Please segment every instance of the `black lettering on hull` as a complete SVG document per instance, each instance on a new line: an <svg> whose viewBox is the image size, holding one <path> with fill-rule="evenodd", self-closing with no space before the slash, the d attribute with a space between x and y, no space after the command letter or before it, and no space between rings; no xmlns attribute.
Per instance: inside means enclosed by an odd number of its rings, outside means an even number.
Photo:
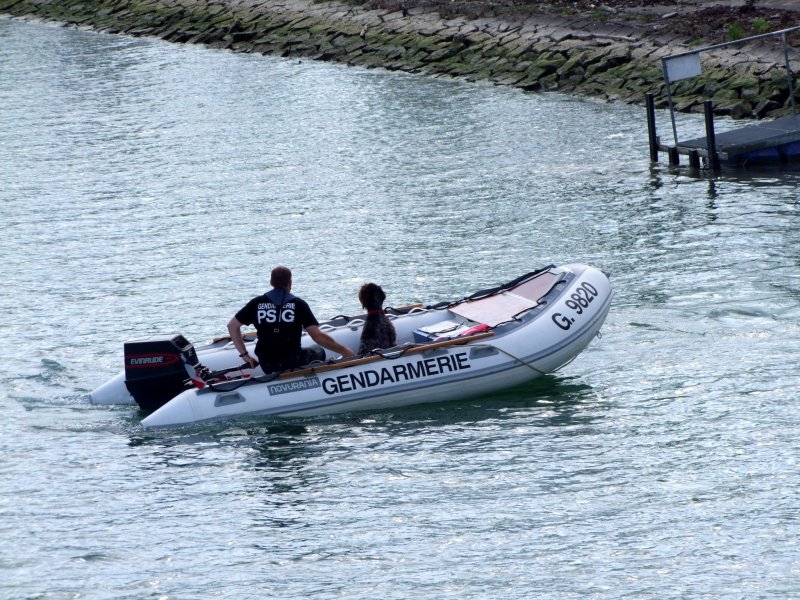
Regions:
<svg viewBox="0 0 800 600"><path fill-rule="evenodd" d="M460 352L453 355L448 355L418 360L410 363L382 367L378 369L370 369L357 373L344 374L333 377L323 377L321 386L325 394L331 395L368 389L384 385L398 384L444 374L453 373L471 368L467 352Z"/></svg>

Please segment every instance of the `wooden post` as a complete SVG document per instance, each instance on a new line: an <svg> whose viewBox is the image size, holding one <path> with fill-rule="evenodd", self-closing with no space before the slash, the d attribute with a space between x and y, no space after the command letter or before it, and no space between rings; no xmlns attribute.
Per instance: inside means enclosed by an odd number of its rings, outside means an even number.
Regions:
<svg viewBox="0 0 800 600"><path fill-rule="evenodd" d="M713 104L711 100L706 100L704 103L706 138L706 145L708 156L709 165L713 171L720 171L720 164L719 157L716 150L716 146L713 116Z"/></svg>
<svg viewBox="0 0 800 600"><path fill-rule="evenodd" d="M699 154L697 150L691 150L689 153L689 163L691 168L699 170L700 166L700 161Z"/></svg>
<svg viewBox="0 0 800 600"><path fill-rule="evenodd" d="M650 158L651 162L658 162L658 140L656 132L655 112L654 103L654 98L652 93L646 93L646 100L647 122L650 153Z"/></svg>
<svg viewBox="0 0 800 600"><path fill-rule="evenodd" d="M680 162L679 153L677 147L668 147L669 162L670 166L679 166Z"/></svg>

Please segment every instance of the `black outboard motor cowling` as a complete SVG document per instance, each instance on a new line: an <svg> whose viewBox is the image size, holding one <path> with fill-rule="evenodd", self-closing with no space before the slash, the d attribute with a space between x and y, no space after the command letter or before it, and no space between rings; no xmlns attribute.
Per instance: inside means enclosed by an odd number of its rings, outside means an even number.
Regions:
<svg viewBox="0 0 800 600"><path fill-rule="evenodd" d="M124 344L125 370L125 385L141 409L146 412L153 412L192 385L185 363L199 369L200 365L193 345L181 335L166 335L135 339Z"/></svg>

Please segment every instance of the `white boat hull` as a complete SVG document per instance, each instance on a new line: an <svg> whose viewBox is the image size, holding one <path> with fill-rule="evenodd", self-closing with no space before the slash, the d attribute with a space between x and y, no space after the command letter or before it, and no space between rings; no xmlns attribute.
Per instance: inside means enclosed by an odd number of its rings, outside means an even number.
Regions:
<svg viewBox="0 0 800 600"><path fill-rule="evenodd" d="M489 323L491 331L462 338L445 339L425 345L409 345L392 353L266 377L257 370L249 379L237 379L183 391L142 421L143 427L169 427L221 419L264 415L294 417L369 410L373 411L423 403L447 401L481 396L528 381L558 369L575 358L597 335L609 311L613 293L609 280L601 271L581 264L551 269L544 278L495 294L443 308L435 307L393 319L399 342L411 340L414 331L439 322ZM202 363L217 369L236 365L235 350L220 344L196 350ZM344 344L356 348L361 328L353 321L346 326L329 328L328 333ZM120 389L119 376L93 393L93 401L116 398L131 401ZM540 299L538 286L548 288Z"/></svg>

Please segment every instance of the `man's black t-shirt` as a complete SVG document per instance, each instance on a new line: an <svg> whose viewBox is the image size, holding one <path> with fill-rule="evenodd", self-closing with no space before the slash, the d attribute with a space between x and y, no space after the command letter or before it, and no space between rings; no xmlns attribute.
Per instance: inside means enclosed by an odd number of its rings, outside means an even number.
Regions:
<svg viewBox="0 0 800 600"><path fill-rule="evenodd" d="M301 349L302 329L319 324L306 302L283 289L277 288L249 301L235 316L241 324L255 325L258 335L255 353L265 370L280 370L295 366Z"/></svg>

